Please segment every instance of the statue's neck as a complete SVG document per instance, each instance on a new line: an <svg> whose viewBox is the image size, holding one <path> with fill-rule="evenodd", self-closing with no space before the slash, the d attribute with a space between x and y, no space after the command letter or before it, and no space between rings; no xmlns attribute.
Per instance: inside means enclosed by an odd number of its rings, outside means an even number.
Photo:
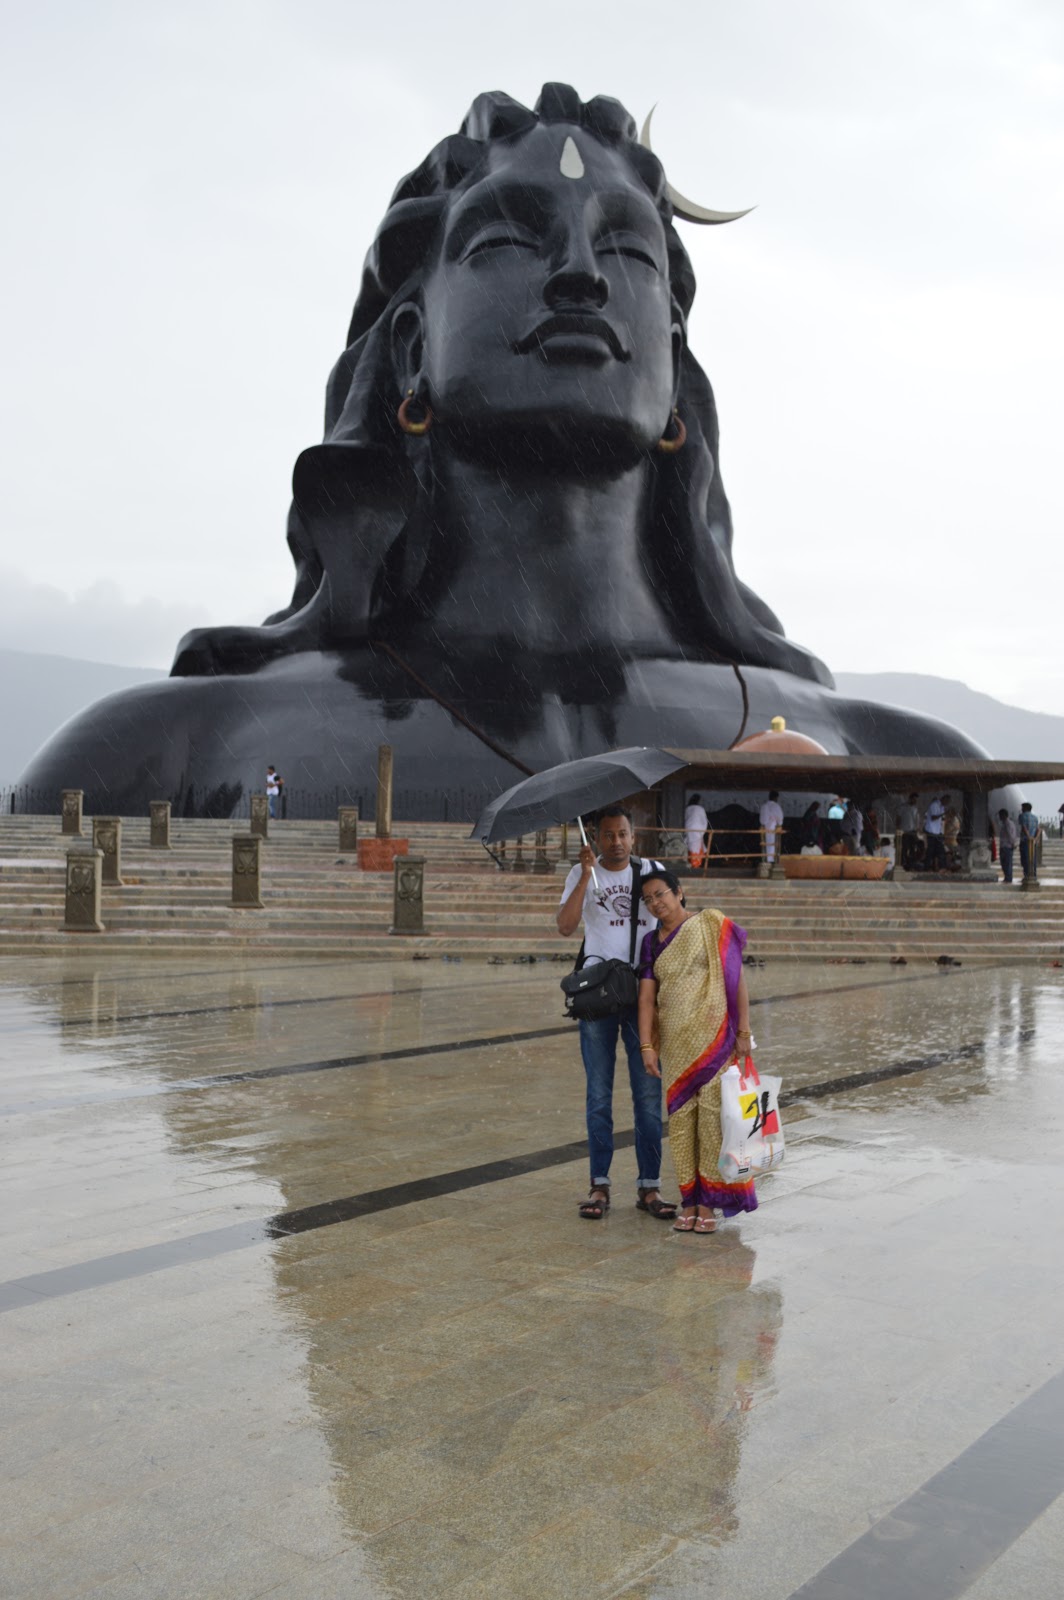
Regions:
<svg viewBox="0 0 1064 1600"><path fill-rule="evenodd" d="M437 475L434 516L443 549L448 553L446 580L428 600L434 631L442 638L460 638L471 643L504 638L525 650L555 655L603 645L626 654L659 654L666 649L670 634L640 558L640 528L647 514L650 491L649 469L642 463L609 479L505 471L463 461L442 463Z"/></svg>

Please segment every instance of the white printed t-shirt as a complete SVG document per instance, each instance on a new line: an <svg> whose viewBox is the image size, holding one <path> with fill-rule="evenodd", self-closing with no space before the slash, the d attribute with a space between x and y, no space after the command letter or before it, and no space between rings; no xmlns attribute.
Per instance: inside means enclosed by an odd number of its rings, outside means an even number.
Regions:
<svg viewBox="0 0 1064 1600"><path fill-rule="evenodd" d="M599 886L589 879L582 908L584 930L585 962L598 959L628 960L630 947L632 869L631 864L620 872L611 872L596 861L595 872ZM657 919L650 916L644 905L640 904L633 965L638 965L643 938L657 926ZM580 882L581 868L578 862L570 869L559 903L563 905ZM644 870L661 867L659 862L646 860L641 863Z"/></svg>

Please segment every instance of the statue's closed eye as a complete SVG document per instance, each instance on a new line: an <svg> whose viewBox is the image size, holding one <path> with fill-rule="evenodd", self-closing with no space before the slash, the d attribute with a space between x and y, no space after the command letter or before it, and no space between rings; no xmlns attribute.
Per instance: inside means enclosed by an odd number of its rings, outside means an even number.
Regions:
<svg viewBox="0 0 1064 1600"><path fill-rule="evenodd" d="M634 234L622 233L611 233L598 241L595 247L597 255L617 255L640 261L660 273L659 265L646 241Z"/></svg>
<svg viewBox="0 0 1064 1600"><path fill-rule="evenodd" d="M502 228L497 230L478 234L469 244L460 259L467 261L476 256L488 251L509 248L537 250L539 246L538 242L530 235L507 228Z"/></svg>

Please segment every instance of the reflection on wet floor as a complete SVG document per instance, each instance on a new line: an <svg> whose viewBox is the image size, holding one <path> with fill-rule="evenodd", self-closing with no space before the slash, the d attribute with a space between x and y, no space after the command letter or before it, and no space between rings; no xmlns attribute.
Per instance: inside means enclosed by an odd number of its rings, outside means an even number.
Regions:
<svg viewBox="0 0 1064 1600"><path fill-rule="evenodd" d="M575 1216L586 1165L574 1150L582 1129L582 1077L551 966L280 963L250 969L88 957L0 965L0 1104L6 1109L1 1329L8 1351L0 1448L7 1472L3 1564L16 1595L407 1596L754 1595L832 1599L854 1571L831 1564L1055 1376L1062 1293L1044 1268L1054 1249L1064 1180L1054 1154L1064 1102L1057 1072L1064 986L1056 972L779 966L750 970L760 1054L785 1079L789 1157L762 1186L762 1209L707 1240L677 1237L629 1204L635 1164L627 1146L617 1156L615 1207L602 1225ZM1052 1510L982 1535L962 1591L1045 1544ZM313 1219L300 1231L270 1240L265 1220L300 1213ZM892 1529L896 1558L931 1560ZM907 1594L887 1560L883 1596ZM345 1197L389 1197L330 1214Z"/></svg>

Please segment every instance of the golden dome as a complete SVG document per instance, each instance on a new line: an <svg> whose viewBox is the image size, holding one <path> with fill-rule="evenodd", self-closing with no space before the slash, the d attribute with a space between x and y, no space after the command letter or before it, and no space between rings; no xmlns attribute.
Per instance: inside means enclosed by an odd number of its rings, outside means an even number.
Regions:
<svg viewBox="0 0 1064 1600"><path fill-rule="evenodd" d="M827 751L820 743L808 736L786 728L785 719L781 716L772 717L770 729L761 731L748 736L733 747L735 751L768 755L778 754L827 755Z"/></svg>

